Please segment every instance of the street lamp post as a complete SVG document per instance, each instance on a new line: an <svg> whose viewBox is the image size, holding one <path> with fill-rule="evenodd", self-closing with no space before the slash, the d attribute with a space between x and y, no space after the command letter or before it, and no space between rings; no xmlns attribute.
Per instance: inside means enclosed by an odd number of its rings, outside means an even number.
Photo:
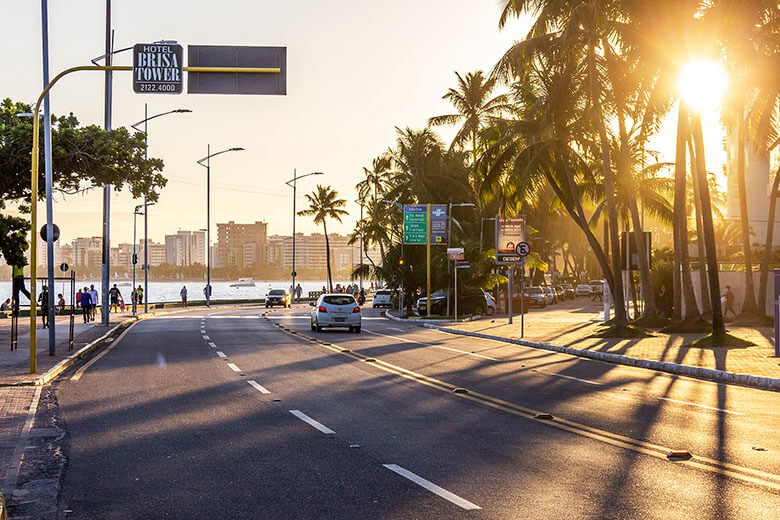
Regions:
<svg viewBox="0 0 780 520"><path fill-rule="evenodd" d="M207 156L197 161L198 164L206 168L207 172L207 205L206 209L207 215L206 242L207 264L207 283L204 290L207 306L210 307L211 288L210 281L210 269L211 265L210 244L210 158L225 153L235 151L243 151L245 148L237 147L231 148L214 153L210 153L210 143L207 147ZM206 160L206 164L202 163Z"/></svg>
<svg viewBox="0 0 780 520"><path fill-rule="evenodd" d="M405 291L404 286L404 268L403 264L404 260L404 243L403 228L402 226L401 235L401 259L399 264L401 273L401 293L399 299L399 311L403 317L404 299L404 295ZM383 199L382 202L394 205L397 208L403 213L404 211L404 205L396 201L392 201Z"/></svg>
<svg viewBox="0 0 780 520"><path fill-rule="evenodd" d="M143 265L144 277L144 313L148 312L148 301L149 297L148 286L148 273L149 269L148 256L148 207L149 205L145 194L144 199L144 261ZM148 104L145 102L144 111L144 119L130 126L137 131L141 131L137 125L144 124L143 132L144 134L144 159L148 159L148 121L162 116L174 113L188 113L193 112L189 109L177 109L162 113L149 117L148 114ZM134 312L135 314L135 299L133 303ZM133 289L135 292L135 280L133 283Z"/></svg>
<svg viewBox="0 0 780 520"><path fill-rule="evenodd" d="M293 188L293 202L292 225L292 269L291 276L292 280L291 291L295 292L295 279L297 274L295 265L296 255L296 206L297 184L297 180L312 175L322 175L324 172L311 172L297 177L297 170L294 168L294 177L286 182L285 184Z"/></svg>
<svg viewBox="0 0 780 520"><path fill-rule="evenodd" d="M134 223L133 232L133 242L132 265L132 289L131 293L132 303L132 311L133 315L136 315L137 297L135 291L137 255L136 252L136 229L137 215L146 213L141 211L145 207L142 205L137 205L134 210L133 223Z"/></svg>
<svg viewBox="0 0 780 520"><path fill-rule="evenodd" d="M447 248L450 248L451 235L452 213L452 207L475 207L475 204L471 203L448 203L448 223L447 244ZM447 295L447 315L449 316L450 309L449 286L449 280L450 266L451 262L448 258L447 265L448 276L447 278L448 282Z"/></svg>

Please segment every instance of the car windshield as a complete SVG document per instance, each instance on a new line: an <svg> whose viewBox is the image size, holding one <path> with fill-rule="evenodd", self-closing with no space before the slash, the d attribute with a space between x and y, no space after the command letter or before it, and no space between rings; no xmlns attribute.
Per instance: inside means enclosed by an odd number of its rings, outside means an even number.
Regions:
<svg viewBox="0 0 780 520"><path fill-rule="evenodd" d="M539 294L543 291L538 287L530 287L525 291L529 294Z"/></svg>
<svg viewBox="0 0 780 520"><path fill-rule="evenodd" d="M269 295L276 296L282 296L286 293L285 292L284 290L271 290L269 293Z"/></svg>
<svg viewBox="0 0 780 520"><path fill-rule="evenodd" d="M353 305L356 303L354 297L347 295L331 295L327 296L324 296L322 302L332 305Z"/></svg>
<svg viewBox="0 0 780 520"><path fill-rule="evenodd" d="M381 291L377 291L376 294L378 296L391 296L392 292L389 290L379 290Z"/></svg>

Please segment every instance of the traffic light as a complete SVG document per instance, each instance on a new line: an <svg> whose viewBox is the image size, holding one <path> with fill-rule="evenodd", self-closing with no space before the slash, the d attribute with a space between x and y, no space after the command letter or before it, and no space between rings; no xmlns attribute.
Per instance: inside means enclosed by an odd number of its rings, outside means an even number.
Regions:
<svg viewBox="0 0 780 520"><path fill-rule="evenodd" d="M404 263L404 261L402 257L400 260L399 258L399 265L401 265L401 267Z"/></svg>
<svg viewBox="0 0 780 520"><path fill-rule="evenodd" d="M138 255L135 253L133 253L132 256L132 263L133 265L137 264Z"/></svg>

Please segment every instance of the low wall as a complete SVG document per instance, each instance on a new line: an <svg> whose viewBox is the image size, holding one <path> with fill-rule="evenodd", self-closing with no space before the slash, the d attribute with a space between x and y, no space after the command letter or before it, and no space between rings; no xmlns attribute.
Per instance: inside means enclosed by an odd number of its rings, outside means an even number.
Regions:
<svg viewBox="0 0 780 520"><path fill-rule="evenodd" d="M740 312L744 301L745 285L745 271L720 271L719 276L720 286L722 294L726 286L730 286L731 290L734 294L735 298L735 311ZM774 273L770 271L769 275L767 291L767 297L764 303L765 314L769 316L774 316L773 296L774 294ZM691 273L693 281L694 290L697 300L701 306L701 288L699 278L701 271L694 271ZM753 272L752 274L754 289L757 295L759 290L760 272Z"/></svg>

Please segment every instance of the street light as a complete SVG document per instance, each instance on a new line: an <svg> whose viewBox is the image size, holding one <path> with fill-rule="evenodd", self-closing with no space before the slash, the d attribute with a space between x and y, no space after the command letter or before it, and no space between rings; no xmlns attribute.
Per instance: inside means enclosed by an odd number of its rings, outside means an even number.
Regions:
<svg viewBox="0 0 780 520"><path fill-rule="evenodd" d="M148 312L148 302L149 298L148 285L148 273L149 269L148 258L148 205L147 198L144 194L144 261L143 265L144 275L144 313ZM150 117L148 115L148 104L145 102L144 115L143 120L131 125L131 127L137 131L143 131L137 126L143 123L144 143L145 147L144 152L144 159L147 160L148 148L148 134L147 129L148 125L148 121L166 115L176 113L188 113L193 112L189 109L177 109L157 114ZM135 308L135 300L134 302L134 310ZM135 284L133 288L135 291Z"/></svg>
<svg viewBox="0 0 780 520"><path fill-rule="evenodd" d="M472 203L448 203L448 223L447 244L447 248L450 248L451 233L452 215L452 207L475 207L476 205ZM447 268L448 275L447 302L447 314L449 317L450 307L449 280L450 266L450 262L448 259Z"/></svg>
<svg viewBox="0 0 780 520"><path fill-rule="evenodd" d="M293 188L293 202L292 225L292 242L293 246L292 255L292 271L291 275L292 279L292 283L291 287L293 293L295 290L295 286L296 270L295 266L296 254L296 233L295 229L296 219L296 204L297 184L297 180L312 175L323 175L323 172L311 172L297 177L297 170L294 168L294 177L291 179L285 182L285 184Z"/></svg>
<svg viewBox="0 0 780 520"><path fill-rule="evenodd" d="M207 234L206 246L207 260L207 283L204 289L207 307L210 307L211 286L210 283L210 201L210 158L224 153L236 151L242 151L245 149L241 147L234 147L214 153L210 153L210 143L207 147L207 156L197 161L198 164L206 168L207 172L207 226L206 230ZM205 160L206 164L202 164Z"/></svg>

